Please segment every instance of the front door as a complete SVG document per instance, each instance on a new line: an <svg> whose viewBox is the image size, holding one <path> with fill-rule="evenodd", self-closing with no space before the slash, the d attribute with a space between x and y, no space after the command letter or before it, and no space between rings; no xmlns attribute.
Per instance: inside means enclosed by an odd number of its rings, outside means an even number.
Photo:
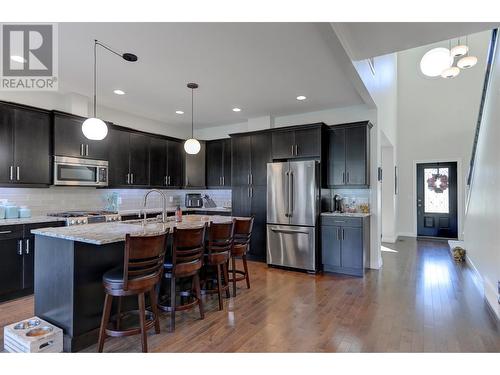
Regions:
<svg viewBox="0 0 500 375"><path fill-rule="evenodd" d="M417 164L417 235L422 236L451 238L457 238L457 162L437 162L435 163L427 163Z"/></svg>

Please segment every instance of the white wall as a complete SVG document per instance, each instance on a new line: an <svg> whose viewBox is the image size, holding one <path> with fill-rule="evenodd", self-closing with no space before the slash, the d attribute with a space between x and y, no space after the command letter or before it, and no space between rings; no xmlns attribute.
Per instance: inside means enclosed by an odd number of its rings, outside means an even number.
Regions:
<svg viewBox="0 0 500 375"><path fill-rule="evenodd" d="M466 177L484 77L485 61L490 32L471 35L469 41L471 52L477 55L479 59L477 66L461 73L458 77L450 80L426 77L420 72L419 63L425 52L435 47L449 45L445 43L439 43L398 53L398 134L397 161L399 172L399 188L398 231L400 235L416 236L415 183L414 161L432 161L459 160L461 164L458 198L459 202L459 237L462 233L464 198L464 182Z"/></svg>
<svg viewBox="0 0 500 375"><path fill-rule="evenodd" d="M500 320L500 305L498 301L497 284L500 279L500 163L500 152L498 144L500 137L500 49L497 42L497 49L489 87L484 109L481 129L478 141L474 172L470 192L470 199L468 211L465 218L464 229L464 235L465 247L469 260L480 274L483 282L485 297Z"/></svg>

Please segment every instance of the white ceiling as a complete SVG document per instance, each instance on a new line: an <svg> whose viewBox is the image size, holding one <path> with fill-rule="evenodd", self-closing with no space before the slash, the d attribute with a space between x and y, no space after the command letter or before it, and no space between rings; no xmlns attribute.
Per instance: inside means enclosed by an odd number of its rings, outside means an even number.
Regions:
<svg viewBox="0 0 500 375"><path fill-rule="evenodd" d="M474 23L440 22L400 23L381 22L377 23L373 22L355 22L351 23L333 23L332 25L341 38L352 59L355 60L361 60L386 54L405 50L437 42L499 27L500 23Z"/></svg>
<svg viewBox="0 0 500 375"><path fill-rule="evenodd" d="M195 127L202 128L244 121L249 118L267 115L278 116L361 104L365 103L353 84L352 67L346 66L347 54L339 45L331 42L326 30L332 31L330 24L303 23L60 23L59 28L59 63L60 89L64 92L74 92L91 97L92 93L93 39L98 39L120 51L129 51L139 55L138 63L129 63L101 49L98 50L98 104L175 125L190 125L191 101L190 90L186 88L186 82L197 82L201 87L195 91ZM123 89L127 94L121 97L112 93L115 88ZM297 95L305 95L308 99L302 102L296 100ZM241 113L232 112L233 107L243 108ZM182 117L175 114L176 109L186 113Z"/></svg>

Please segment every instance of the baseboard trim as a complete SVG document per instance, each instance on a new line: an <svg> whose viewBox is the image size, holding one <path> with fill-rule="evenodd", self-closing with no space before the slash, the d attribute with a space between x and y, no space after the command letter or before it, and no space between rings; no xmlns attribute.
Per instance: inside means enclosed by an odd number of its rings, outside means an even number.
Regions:
<svg viewBox="0 0 500 375"><path fill-rule="evenodd" d="M382 242L391 243L395 243L397 240L397 236L382 236L381 241Z"/></svg>
<svg viewBox="0 0 500 375"><path fill-rule="evenodd" d="M494 287L489 282L484 280L474 263L467 254L466 256L466 262L467 264L474 274L475 279L474 282L478 288L481 294L482 293L487 306L488 310L491 314L496 320L498 325L500 322L500 305L498 301L498 296L496 292Z"/></svg>
<svg viewBox="0 0 500 375"><path fill-rule="evenodd" d="M410 232L399 232L397 236L397 238L402 237L416 237L416 233Z"/></svg>

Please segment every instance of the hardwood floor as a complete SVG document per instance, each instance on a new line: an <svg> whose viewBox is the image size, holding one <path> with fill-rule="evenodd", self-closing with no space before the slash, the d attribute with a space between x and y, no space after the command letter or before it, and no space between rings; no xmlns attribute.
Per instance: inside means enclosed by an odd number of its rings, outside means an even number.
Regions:
<svg viewBox="0 0 500 375"><path fill-rule="evenodd" d="M252 288L248 290L241 284L236 298L226 299L224 311L217 311L217 299L208 297L206 301L206 320L200 320L197 311L177 314L176 331L169 334L166 314L161 318L161 334L148 333L149 350L153 352L500 352L500 331L495 320L490 314L475 284L474 275L467 266L454 263L448 251L446 242L432 241L419 241L409 238L403 238L395 244L384 244L383 260L385 265L381 271L368 271L364 279L334 275L311 276L306 274L269 268L265 264L250 262ZM0 305L0 326L33 316L33 298L29 297ZM107 339L104 352L139 352L141 347L139 335L132 337ZM96 352L96 344L84 351Z"/></svg>

